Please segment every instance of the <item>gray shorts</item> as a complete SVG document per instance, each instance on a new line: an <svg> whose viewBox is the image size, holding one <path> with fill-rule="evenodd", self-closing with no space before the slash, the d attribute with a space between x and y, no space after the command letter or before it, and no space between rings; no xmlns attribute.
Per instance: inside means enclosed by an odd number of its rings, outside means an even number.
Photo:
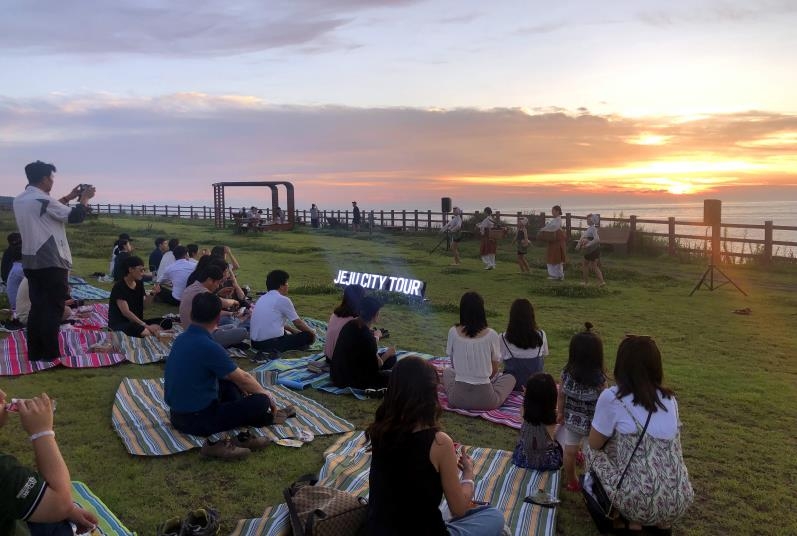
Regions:
<svg viewBox="0 0 797 536"><path fill-rule="evenodd" d="M586 433L583 435L573 431L565 427L563 431L564 438L564 442L565 446L573 446L580 445L583 439L587 437Z"/></svg>

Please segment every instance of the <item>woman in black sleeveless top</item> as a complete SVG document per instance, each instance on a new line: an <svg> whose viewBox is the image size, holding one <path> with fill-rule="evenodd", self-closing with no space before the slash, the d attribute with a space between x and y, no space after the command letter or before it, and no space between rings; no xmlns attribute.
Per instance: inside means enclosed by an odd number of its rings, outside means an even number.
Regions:
<svg viewBox="0 0 797 536"><path fill-rule="evenodd" d="M433 366L419 357L407 357L396 364L391 375L386 396L376 413L375 420L366 431L373 452L369 480L370 484L367 534L383 536L400 535L424 536L428 535L499 536L505 527L503 515L493 507L473 504L474 487L472 462L468 454L456 455L454 444L448 435L439 430L438 420L441 412L437 396L438 376ZM444 521L439 507L444 494L453 517L449 522Z"/></svg>

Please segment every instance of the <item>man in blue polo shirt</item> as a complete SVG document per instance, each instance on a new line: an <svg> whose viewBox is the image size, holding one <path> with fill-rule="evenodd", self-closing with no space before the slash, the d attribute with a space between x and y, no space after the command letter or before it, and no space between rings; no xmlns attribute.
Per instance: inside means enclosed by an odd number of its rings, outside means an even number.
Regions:
<svg viewBox="0 0 797 536"><path fill-rule="evenodd" d="M210 293L201 293L193 298L191 313L192 324L174 342L165 368L165 399L170 408L170 421L177 430L189 434L207 437L216 433L253 426L258 427L284 423L286 419L296 415L291 406L278 409L260 384L235 364L221 345L214 341L211 335L218 325L222 305L219 297ZM207 440L201 450L201 455L231 459L245 457L253 450L263 449L271 442L266 438L253 436L247 431L239 433L230 440L214 442Z"/></svg>

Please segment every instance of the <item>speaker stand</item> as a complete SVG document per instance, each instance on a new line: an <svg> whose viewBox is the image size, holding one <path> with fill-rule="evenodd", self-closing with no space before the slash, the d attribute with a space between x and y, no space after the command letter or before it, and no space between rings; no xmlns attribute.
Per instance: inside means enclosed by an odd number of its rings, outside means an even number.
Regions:
<svg viewBox="0 0 797 536"><path fill-rule="evenodd" d="M733 285L736 289L744 295L749 296L739 286L718 267L714 263L710 263L704 272L702 276L689 295L690 297L704 284L708 290L712 291L729 283ZM715 271L724 278L724 281L715 281Z"/></svg>

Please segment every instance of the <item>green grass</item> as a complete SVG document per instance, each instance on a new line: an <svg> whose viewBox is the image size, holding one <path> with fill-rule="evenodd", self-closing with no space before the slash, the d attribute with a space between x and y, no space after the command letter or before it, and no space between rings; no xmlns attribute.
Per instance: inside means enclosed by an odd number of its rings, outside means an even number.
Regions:
<svg viewBox="0 0 797 536"><path fill-rule="evenodd" d="M705 267L699 263L680 263L669 258L603 257L608 288L580 287L576 267L568 266L566 282L552 283L545 278L542 248L530 249L531 275L519 275L509 243L501 243L497 270L486 273L477 257L477 242L462 242L463 266L450 268L445 252L428 253L439 239L436 235L368 234L299 231L241 236L213 229L208 222L104 217L69 229L77 275L106 270L112 242L120 231L130 232L142 256L148 255L155 235L176 236L204 247L229 244L242 264L238 280L262 290L266 272L279 267L290 271L293 300L300 314L326 319L339 299L330 285L337 268L407 275L427 281L428 304L412 304L395 298L384 308L380 324L390 329L392 345L442 355L449 326L457 320L459 296L471 289L484 295L492 327L503 331L512 300L526 296L534 304L540 326L548 333L551 350L545 370L557 376L565 362L569 338L590 320L605 340L607 370L612 371L617 343L625 332L653 335L663 350L666 383L676 390L681 410L683 450L696 493L696 502L676 528L675 534L797 534L797 433L797 337L793 336L797 318L797 281L793 268L764 270L750 266L727 266L727 273L751 295L747 298L730 286L687 296ZM335 438L320 438L300 449L272 448L234 464L199 459L197 451L161 458L130 457L111 428L110 413L115 390L123 376L146 378L162 375L162 365L124 365L106 369L84 370L57 369L25 377L0 379L0 387L11 396L26 397L45 391L59 400L56 418L58 439L74 479L84 480L130 528L149 535L157 522L200 504L214 504L224 515L224 531L231 529L236 519L258 516L265 506L281 502L281 490L302 474L319 470L323 451ZM507 449L514 447L515 431L480 420L444 413L442 425L458 442ZM377 403L312 391L304 392L362 428L370 422ZM579 497L562 491L558 532L568 535L595 534ZM0 451L13 453L27 463L32 462L31 449L14 418L0 434ZM12 229L10 215L0 213L0 237ZM731 310L751 307L751 316L734 315Z"/></svg>

